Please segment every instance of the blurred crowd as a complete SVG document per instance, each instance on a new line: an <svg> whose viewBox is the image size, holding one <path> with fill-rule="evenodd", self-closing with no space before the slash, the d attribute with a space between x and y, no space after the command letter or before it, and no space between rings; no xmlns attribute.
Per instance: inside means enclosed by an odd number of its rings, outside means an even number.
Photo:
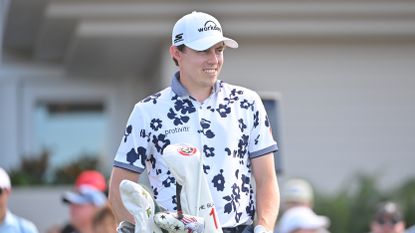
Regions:
<svg viewBox="0 0 415 233"><path fill-rule="evenodd" d="M107 199L107 182L103 174L94 170L85 170L77 177L72 190L66 192L62 194L61 199L63 203L67 204L69 213L69 218L65 224L52 226L47 231L47 233L103 233L116 232L117 224L113 213ZM283 182L281 186L281 207L279 217L277 221L274 233L329 233L330 221L329 217L317 214L314 209L314 193L313 188L309 182L303 179L290 179ZM370 233L415 233L415 226L409 227L405 224L403 213L400 207L397 203L388 200L387 202L379 203L368 225L370 229ZM12 213L8 208L7 202L10 195L12 187L9 176L5 170L0 167L0 233L12 233L16 232L35 233L39 232L35 224L31 221L22 217Z"/></svg>
<svg viewBox="0 0 415 233"><path fill-rule="evenodd" d="M108 203L107 196L107 183L103 174L98 171L92 170L85 170L76 179L73 189L62 194L61 199L63 203L67 204L69 213L69 218L65 224L51 226L46 233L115 233L117 227L113 213ZM0 168L0 233L37 233L39 232L35 224L31 221L20 216L15 215L8 208L7 202L11 194L12 187L9 176L4 169Z"/></svg>
<svg viewBox="0 0 415 233"><path fill-rule="evenodd" d="M281 212L274 233L329 233L330 219L326 216L317 215L313 209L314 195L313 189L309 182L303 179L289 179L282 185L281 198ZM370 229L370 233L415 233L415 225L406 229L403 213L401 209L397 203L390 201L379 203L368 225Z"/></svg>

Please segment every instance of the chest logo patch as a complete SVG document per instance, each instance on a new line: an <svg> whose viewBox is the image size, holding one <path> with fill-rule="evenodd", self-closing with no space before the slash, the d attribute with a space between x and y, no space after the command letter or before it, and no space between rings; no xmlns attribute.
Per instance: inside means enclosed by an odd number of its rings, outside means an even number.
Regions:
<svg viewBox="0 0 415 233"><path fill-rule="evenodd" d="M184 156L192 156L197 152L197 148L192 146L184 145L180 145L177 149L178 153Z"/></svg>

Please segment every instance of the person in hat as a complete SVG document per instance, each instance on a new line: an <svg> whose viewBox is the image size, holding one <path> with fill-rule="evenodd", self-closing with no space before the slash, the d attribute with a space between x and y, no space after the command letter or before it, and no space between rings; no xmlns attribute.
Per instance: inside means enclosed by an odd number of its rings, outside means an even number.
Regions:
<svg viewBox="0 0 415 233"><path fill-rule="evenodd" d="M306 179L298 178L290 178L283 183L281 195L281 202L282 214L275 229L275 233L280 233L282 229L292 229L290 230L298 229L298 232L324 232L329 233L327 228L330 222L329 218L325 216L317 216L313 209L314 205L314 192L311 184ZM317 228L312 228L315 224ZM295 209L295 211L291 211L291 209ZM291 232L286 230L283 232Z"/></svg>
<svg viewBox="0 0 415 233"><path fill-rule="evenodd" d="M281 218L278 227L278 233L322 233L326 231L330 223L328 218L324 216L320 216L315 214L312 209L305 206L296 206L298 207L293 207L287 210Z"/></svg>
<svg viewBox="0 0 415 233"><path fill-rule="evenodd" d="M281 206L283 210L287 210L293 207L302 206L313 208L314 202L314 194L313 189L311 185L307 180L299 178L291 178L284 182L281 194L282 201Z"/></svg>
<svg viewBox="0 0 415 233"><path fill-rule="evenodd" d="M65 192L62 196L62 201L69 206L70 214L70 219L69 223L62 227L58 226L51 227L47 233L94 233L93 220L102 208L104 208L109 204L105 193L107 189L106 180L104 176L99 171L93 170L87 170L80 173L77 177L72 191Z"/></svg>
<svg viewBox="0 0 415 233"><path fill-rule="evenodd" d="M114 233L117 227L117 225L115 221L115 217L111 208L109 205L107 205L99 210L94 217L92 222L93 226L94 233Z"/></svg>
<svg viewBox="0 0 415 233"><path fill-rule="evenodd" d="M89 186L98 190L104 193L107 192L107 185L106 180L104 176L101 172L94 170L85 170L80 173L77 178L75 182L75 187L76 189L80 187L81 186Z"/></svg>
<svg viewBox="0 0 415 233"><path fill-rule="evenodd" d="M38 230L34 223L26 219L16 215L11 212L8 208L8 200L11 194L11 184L10 179L7 173L4 169L0 167L0 233L18 233L22 232L29 233L38 233Z"/></svg>
<svg viewBox="0 0 415 233"><path fill-rule="evenodd" d="M399 206L394 202L389 201L384 203L379 204L379 205L370 224L371 233L405 233L405 224L402 212Z"/></svg>
<svg viewBox="0 0 415 233"><path fill-rule="evenodd" d="M251 225L256 217L256 232L271 232L278 214L279 204L279 191L274 164L274 152L278 149L277 144L273 137L269 120L261 99L257 93L247 88L229 84L218 79L224 63L224 51L228 48L238 48L238 43L234 40L223 36L223 28L217 19L211 15L195 11L180 18L172 29L170 55L179 69L173 74L170 86L144 99L136 104L129 118L118 150L115 156L110 183L109 198L118 222L127 220L133 222L133 218L124 207L120 198L119 185L124 178L138 183L139 176L146 170L155 199L162 208L172 211L176 208L175 180L162 158L164 148L172 144L186 144L195 146L202 153L204 172L212 195L223 232L240 232Z"/></svg>

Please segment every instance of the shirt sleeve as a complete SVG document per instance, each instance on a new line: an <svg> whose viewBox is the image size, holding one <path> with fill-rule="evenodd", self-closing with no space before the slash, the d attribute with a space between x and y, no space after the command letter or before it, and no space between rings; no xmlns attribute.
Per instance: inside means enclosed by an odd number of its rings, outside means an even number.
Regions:
<svg viewBox="0 0 415 233"><path fill-rule="evenodd" d="M24 231L24 232L33 233L39 233L39 232L35 224L32 222L26 219L22 218L20 218L21 229L22 227Z"/></svg>
<svg viewBox="0 0 415 233"><path fill-rule="evenodd" d="M150 136L146 131L145 127L145 121L140 109L139 103L135 105L135 106L129 117L118 149L115 156L113 166L123 168L134 172L141 173L144 171L145 167L146 154L148 145L148 140Z"/></svg>
<svg viewBox="0 0 415 233"><path fill-rule="evenodd" d="M250 140L249 147L250 157L253 158L261 156L278 150L277 142L273 138L271 125L268 117L263 103L259 95L255 92L253 92L254 103L253 110L253 124L252 131L250 136Z"/></svg>

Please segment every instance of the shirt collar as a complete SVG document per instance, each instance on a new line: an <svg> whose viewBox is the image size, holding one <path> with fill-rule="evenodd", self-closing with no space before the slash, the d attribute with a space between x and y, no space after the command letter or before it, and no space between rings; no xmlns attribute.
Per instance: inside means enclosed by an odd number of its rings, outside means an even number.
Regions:
<svg viewBox="0 0 415 233"><path fill-rule="evenodd" d="M187 89L180 83L179 78L180 80L180 74L178 70L173 76L172 79L171 87L173 91L176 94L181 97L185 96L189 96L189 93ZM212 93L217 93L220 89L221 85L221 81L217 80L213 88Z"/></svg>
<svg viewBox="0 0 415 233"><path fill-rule="evenodd" d="M8 210L7 209L6 214L4 220L2 223L2 225L13 225L16 220L14 217L14 215Z"/></svg>

